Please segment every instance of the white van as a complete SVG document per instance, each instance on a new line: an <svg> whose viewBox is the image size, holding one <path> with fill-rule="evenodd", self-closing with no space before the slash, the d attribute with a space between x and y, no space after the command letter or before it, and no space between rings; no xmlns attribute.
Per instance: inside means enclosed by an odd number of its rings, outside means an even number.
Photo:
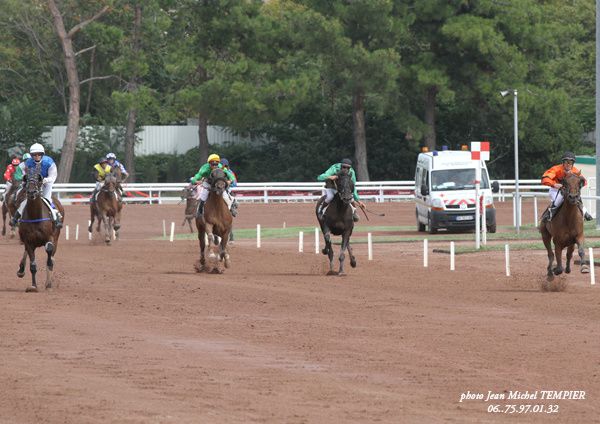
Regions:
<svg viewBox="0 0 600 424"><path fill-rule="evenodd" d="M456 151L444 150L422 153L418 155L415 177L415 189L416 217L418 232L427 230L432 234L442 228L450 230L475 230L475 191L476 163L472 160L470 151ZM487 230L491 233L496 232L496 212L493 201L492 192L498 192L498 181L490 185L488 172L484 161L482 161L482 175L480 189L485 207Z"/></svg>

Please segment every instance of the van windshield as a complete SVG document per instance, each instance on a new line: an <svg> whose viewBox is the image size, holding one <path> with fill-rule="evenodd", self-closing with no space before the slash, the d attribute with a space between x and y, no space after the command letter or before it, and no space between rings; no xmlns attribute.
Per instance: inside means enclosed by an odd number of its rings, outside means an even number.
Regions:
<svg viewBox="0 0 600 424"><path fill-rule="evenodd" d="M432 171L431 173L432 179L431 185L433 191L460 190L471 190L475 188L475 168L469 168L467 169L452 169ZM482 168L482 180L480 186L481 189L489 189L489 182L486 170Z"/></svg>

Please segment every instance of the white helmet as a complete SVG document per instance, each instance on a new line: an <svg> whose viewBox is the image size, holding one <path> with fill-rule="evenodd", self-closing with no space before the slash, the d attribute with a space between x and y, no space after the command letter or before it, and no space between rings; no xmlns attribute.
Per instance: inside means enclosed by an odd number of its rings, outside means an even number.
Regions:
<svg viewBox="0 0 600 424"><path fill-rule="evenodd" d="M106 159L115 159L116 161L116 157L115 153L111 153L113 152L109 153L106 155Z"/></svg>
<svg viewBox="0 0 600 424"><path fill-rule="evenodd" d="M38 143L34 143L30 148L30 154L32 155L38 153L46 154L45 153L44 146Z"/></svg>

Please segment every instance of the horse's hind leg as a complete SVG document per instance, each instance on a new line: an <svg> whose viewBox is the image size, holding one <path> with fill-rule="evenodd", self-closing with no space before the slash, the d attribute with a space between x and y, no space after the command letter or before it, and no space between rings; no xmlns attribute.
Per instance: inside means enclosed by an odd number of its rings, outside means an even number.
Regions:
<svg viewBox="0 0 600 424"><path fill-rule="evenodd" d="M2 236L5 236L6 232L6 221L7 209L5 205L5 203L3 203L2 208L2 215L3 223L2 232Z"/></svg>
<svg viewBox="0 0 600 424"><path fill-rule="evenodd" d="M594 264L590 262L589 266L585 263L585 250L583 244L583 237L577 239L576 243L578 248L578 253L580 257L580 269L581 273L588 273L590 272L589 267L590 266L594 266Z"/></svg>
<svg viewBox="0 0 600 424"><path fill-rule="evenodd" d="M121 227L120 222L120 212L119 212L115 215L114 220L114 225L113 223L114 231L115 240L119 240L120 234L119 236L119 231Z"/></svg>
<svg viewBox="0 0 600 424"><path fill-rule="evenodd" d="M24 249L24 252L22 258L20 262L18 272L17 270L17 275L19 278L23 278L25 274L26 258L27 260L28 253L26 249Z"/></svg>
<svg viewBox="0 0 600 424"><path fill-rule="evenodd" d="M55 245L50 241L46 243L45 248L46 254L47 252L46 283L45 288L47 289L52 288L52 277L54 261L53 262L53 257L55 250Z"/></svg>
<svg viewBox="0 0 600 424"><path fill-rule="evenodd" d="M574 245L570 245L567 249L566 256L566 262L565 273L567 273L567 274L571 272L571 266L570 268L571 261L573 254L574 249Z"/></svg>
<svg viewBox="0 0 600 424"><path fill-rule="evenodd" d="M228 234L224 234L221 240L220 247L220 257L224 262L225 269L230 267L230 259L229 255L227 251L227 245L229 238L229 234L227 233Z"/></svg>
<svg viewBox="0 0 600 424"><path fill-rule="evenodd" d="M344 269L345 253L346 249L348 248L349 240L349 234L345 233L342 236L342 240L339 258L340 265L338 275L345 275Z"/></svg>
<svg viewBox="0 0 600 424"><path fill-rule="evenodd" d="M348 242L347 250L350 257L350 263L351 267L355 268L357 264L355 256L353 255L353 251L350 242Z"/></svg>
<svg viewBox="0 0 600 424"><path fill-rule="evenodd" d="M30 270L32 277L32 285L26 289L26 292L37 292L38 290L36 280L37 266L35 258L35 252L34 248L27 246L26 249L29 256L30 262Z"/></svg>

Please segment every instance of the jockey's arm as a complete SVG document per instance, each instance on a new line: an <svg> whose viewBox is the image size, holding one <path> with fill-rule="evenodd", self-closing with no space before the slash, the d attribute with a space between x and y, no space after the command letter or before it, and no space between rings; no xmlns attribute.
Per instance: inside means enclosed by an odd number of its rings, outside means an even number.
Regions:
<svg viewBox="0 0 600 424"><path fill-rule="evenodd" d="M49 167L48 172L48 177L44 178L43 182L45 183L43 184L50 184L54 183L57 177L57 167L55 163L54 163Z"/></svg>

